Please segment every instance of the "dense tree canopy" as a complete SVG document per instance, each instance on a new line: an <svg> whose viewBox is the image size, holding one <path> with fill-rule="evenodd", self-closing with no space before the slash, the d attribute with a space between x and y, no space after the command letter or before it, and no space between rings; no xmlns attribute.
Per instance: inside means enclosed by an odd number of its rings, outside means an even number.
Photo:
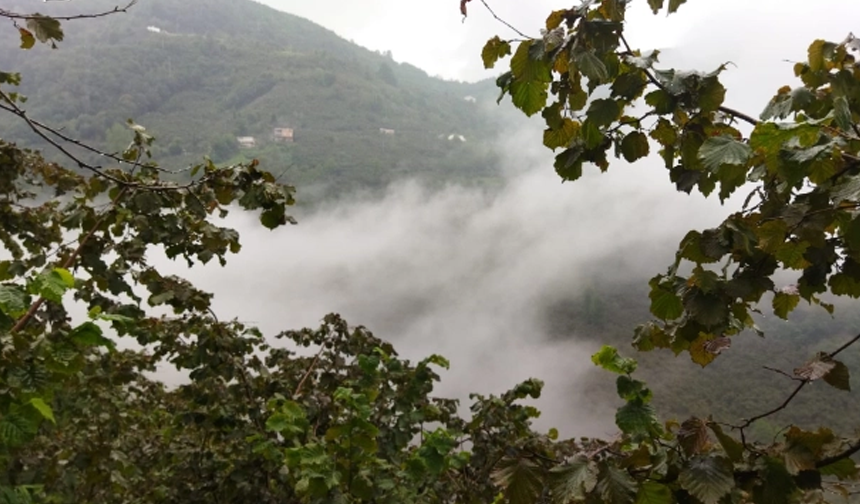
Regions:
<svg viewBox="0 0 860 504"><path fill-rule="evenodd" d="M144 127L129 121L127 147L119 154L106 153L30 115L16 87L22 76L0 71L0 108L61 154L72 170L44 160L38 153L0 139L0 239L7 254L0 266L0 502L325 502L532 503L607 502L619 504L823 502L829 492L849 497L859 474L851 456L860 450L858 439L842 439L825 427L810 432L791 425L775 439L761 442L746 435L755 422L789 406L799 390L820 380L838 389L849 389L848 368L838 359L860 336L823 351L785 375L796 387L736 425L702 417L661 424L653 407L651 389L634 375L638 364L607 345L592 357L595 364L617 375L619 435L612 439L559 439L558 431L536 432L530 423L540 412L520 401L540 396L542 382L531 379L498 396L472 395L471 415L460 416L457 401L432 396L433 385L448 362L438 355L413 363L398 357L394 347L335 315L327 315L318 328L282 332L272 341L242 322L218 319L208 294L181 277L161 274L146 255L157 248L192 267L241 251L238 233L218 223L231 210L258 212L260 223L271 230L290 223L294 189L279 182L256 161L223 167L207 160L182 172L187 182L175 183L176 172L149 159L153 138ZM482 51L488 68L511 53L510 68L497 82L519 110L546 118L545 145L559 151L554 168L564 180L577 180L586 164L609 169L609 152L634 163L656 146L677 189L725 198L740 189L751 191L744 208L713 229L689 232L669 270L650 281L650 308L656 320L636 328L634 344L640 351L666 347L705 366L729 349L734 336L756 328L752 315L766 298L783 318L803 299L831 311L826 294L860 297L860 202L860 70L852 54L856 41L811 43L808 60L794 67L801 85L778 90L759 120L724 106L719 74L660 69L656 53L635 51L624 38L626 1L604 0L550 13L543 36L512 41L493 38ZM0 16L14 22L23 50L40 43L63 46L62 24L81 17L55 18L0 9ZM168 363L187 373L188 381L169 390L150 374L159 363ZM778 287L773 278L785 271L796 272L797 282ZM82 152L99 155L105 164L95 165ZM648 0L655 13L663 9L662 0ZM111 17L124 11L120 8L91 17ZM673 13L684 1L670 0L668 10ZM82 305L85 321L71 316Z"/></svg>

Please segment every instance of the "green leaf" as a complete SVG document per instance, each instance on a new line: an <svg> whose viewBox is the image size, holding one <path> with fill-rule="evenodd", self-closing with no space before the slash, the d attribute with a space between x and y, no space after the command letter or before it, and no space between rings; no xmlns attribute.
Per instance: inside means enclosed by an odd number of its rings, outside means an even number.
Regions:
<svg viewBox="0 0 860 504"><path fill-rule="evenodd" d="M80 345L87 347L94 346L102 346L112 348L116 345L111 340L103 336L101 328L93 322L87 321L72 330L69 334L69 339Z"/></svg>
<svg viewBox="0 0 860 504"><path fill-rule="evenodd" d="M550 67L544 60L532 58L530 49L536 41L529 40L521 42L511 60L511 68L513 79L510 85L510 91L514 105L523 111L526 115L530 116L542 110L546 104L548 83L552 80Z"/></svg>
<svg viewBox="0 0 860 504"><path fill-rule="evenodd" d="M493 68L498 60L506 56L511 54L511 45L506 41L501 40L498 36L495 36L486 43L482 51L482 60L485 68L489 69Z"/></svg>
<svg viewBox="0 0 860 504"><path fill-rule="evenodd" d="M809 263L804 256L809 246L809 242L784 242L777 251L775 255L776 259L783 263L786 268L793 269L803 269L809 266Z"/></svg>
<svg viewBox="0 0 860 504"><path fill-rule="evenodd" d="M50 421L51 423L56 424L56 422L52 408L42 399L37 397L31 399L28 404L37 410L42 417Z"/></svg>
<svg viewBox="0 0 860 504"><path fill-rule="evenodd" d="M672 504L675 502L673 494L670 488L664 484L651 481L645 481L640 484L636 499L635 504Z"/></svg>
<svg viewBox="0 0 860 504"><path fill-rule="evenodd" d="M853 126L854 124L850 108L847 100L845 96L839 96L834 99L833 103L834 111L834 118L838 126L844 131L849 133L853 133Z"/></svg>
<svg viewBox="0 0 860 504"><path fill-rule="evenodd" d="M32 17L28 18L26 23L27 27L35 36L40 42L44 43L50 41L62 41L64 36L59 20L36 13Z"/></svg>
<svg viewBox="0 0 860 504"><path fill-rule="evenodd" d="M604 345L600 350L591 357L593 363L608 371L618 374L632 374L638 365L634 359L624 358L620 356L615 348Z"/></svg>
<svg viewBox="0 0 860 504"><path fill-rule="evenodd" d="M632 100L638 97L644 91L647 82L646 78L641 70L636 69L629 72L623 73L614 80L611 87L612 96L623 98L626 100Z"/></svg>
<svg viewBox="0 0 860 504"><path fill-rule="evenodd" d="M0 310L7 315L14 318L23 315L27 310L29 305L26 292L20 286L8 284L2 284L0 287Z"/></svg>
<svg viewBox="0 0 860 504"><path fill-rule="evenodd" d="M654 285L649 294L651 300L650 309L652 314L656 317L662 320L673 320L679 318L683 313L683 305L679 296L674 292L670 291L659 285Z"/></svg>
<svg viewBox="0 0 860 504"><path fill-rule="evenodd" d="M506 457L498 463L492 475L494 482L504 489L505 494L511 504L530 504L536 501L543 488L542 477L543 469L531 459L522 457L512 458Z"/></svg>
<svg viewBox="0 0 860 504"><path fill-rule="evenodd" d="M832 293L836 295L846 295L855 298L860 298L860 282L859 282L851 276L843 272L839 272L831 276L828 281Z"/></svg>
<svg viewBox="0 0 860 504"><path fill-rule="evenodd" d="M713 423L709 423L709 426L717 438L724 451L731 461L737 463L742 461L744 448L741 442L726 434L718 424Z"/></svg>
<svg viewBox="0 0 860 504"><path fill-rule="evenodd" d="M636 495L636 483L625 470L603 463L599 476L598 482L596 488L604 503L609 504L632 504Z"/></svg>
<svg viewBox="0 0 860 504"><path fill-rule="evenodd" d="M779 219L766 222L762 224L755 230L758 237L758 248L768 253L775 254L784 243L788 230L788 226L785 221Z"/></svg>
<svg viewBox="0 0 860 504"><path fill-rule="evenodd" d="M579 70L591 81L599 83L608 80L608 71L604 62L597 56L593 50L582 50L574 53L573 58L574 63Z"/></svg>
<svg viewBox="0 0 860 504"><path fill-rule="evenodd" d="M709 137L702 145L699 150L698 157L703 163L706 169L716 172L723 165L745 165L749 160L752 155L752 149L748 145L728 136Z"/></svg>
<svg viewBox="0 0 860 504"><path fill-rule="evenodd" d="M550 472L550 483L554 504L566 504L573 500L581 500L585 498L586 493L591 492L597 483L597 471L593 464L583 455L577 455L567 465L554 467Z"/></svg>
<svg viewBox="0 0 860 504"><path fill-rule="evenodd" d="M62 303L62 298L66 291L69 287L68 282L69 273L64 270L59 269L55 270L44 270L32 279L28 284L28 288L32 293L42 297L47 300L58 304ZM74 281L72 277L71 282L73 287ZM63 275L59 271L65 272Z"/></svg>
<svg viewBox="0 0 860 504"><path fill-rule="evenodd" d="M850 375L848 367L840 361L834 361L835 366L822 377L824 381L835 388L846 391L851 391L850 382Z"/></svg>
<svg viewBox="0 0 860 504"><path fill-rule="evenodd" d="M761 485L754 490L754 502L764 504L787 504L792 501L791 497L794 493L796 486L794 479L781 460L774 458L766 458L764 467L760 472L760 477Z"/></svg>
<svg viewBox="0 0 860 504"><path fill-rule="evenodd" d="M682 487L705 504L717 504L721 498L730 492L734 486L733 465L729 459L718 456L714 457L702 455L695 457L689 461L687 466L680 472L679 481Z"/></svg>
<svg viewBox="0 0 860 504"><path fill-rule="evenodd" d="M64 284L69 288L73 288L75 285L75 279L73 275L66 269L62 268L54 268L53 272L57 274Z"/></svg>
<svg viewBox="0 0 860 504"><path fill-rule="evenodd" d="M820 468L821 475L835 476L841 480L854 479L858 476L858 468L854 461L849 458L844 458L838 461Z"/></svg>
<svg viewBox="0 0 860 504"><path fill-rule="evenodd" d="M663 7L664 0L648 0L648 4L651 9L653 14L657 14Z"/></svg>
<svg viewBox="0 0 860 504"><path fill-rule="evenodd" d="M674 96L662 89L658 89L645 95L645 102L649 105L654 108L654 112L659 115L664 115L673 113L677 106Z"/></svg>
<svg viewBox="0 0 860 504"><path fill-rule="evenodd" d="M649 153L649 143L645 134L638 131L634 131L625 136L621 143L621 152L627 162L631 163L641 158L646 157Z"/></svg>
<svg viewBox="0 0 860 504"><path fill-rule="evenodd" d="M639 400L634 400L626 404L617 410L615 420L617 425L621 431L636 438L646 438L659 432L659 422L657 421L656 414L652 406Z"/></svg>
<svg viewBox="0 0 860 504"><path fill-rule="evenodd" d="M622 109L614 99L606 98L608 99L601 99L593 100L587 112L587 118L599 127L604 127L610 125L619 118Z"/></svg>
<svg viewBox="0 0 860 504"><path fill-rule="evenodd" d="M562 152L556 156L554 166L557 173L564 181L574 181L582 176L582 169L583 161L581 157L583 152L581 147L572 147Z"/></svg>
<svg viewBox="0 0 860 504"><path fill-rule="evenodd" d="M787 320L789 315L797 306L800 300L800 295L796 294L781 292L777 292L774 296L772 303L773 309L775 314L782 319Z"/></svg>
<svg viewBox="0 0 860 504"><path fill-rule="evenodd" d="M631 401L636 399L640 399L644 402L649 402L652 394L644 382L632 378L626 375L622 375L617 378L616 383L617 395L626 401Z"/></svg>

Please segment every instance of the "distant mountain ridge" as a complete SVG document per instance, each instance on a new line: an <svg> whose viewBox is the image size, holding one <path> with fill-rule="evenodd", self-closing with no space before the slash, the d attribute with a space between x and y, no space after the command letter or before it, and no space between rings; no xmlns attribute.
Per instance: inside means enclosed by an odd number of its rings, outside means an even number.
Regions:
<svg viewBox="0 0 860 504"><path fill-rule="evenodd" d="M0 56L0 70L22 72L22 92L31 98L27 110L35 118L57 124L83 140L113 151L121 149L129 136L121 124L130 116L157 135L157 158L165 164L188 164L208 154L218 163L258 157L297 186L323 184L334 192L380 188L399 177L412 176L438 182L492 182L497 176L495 154L487 146L498 134L499 119L489 105L496 96L492 81L473 84L434 79L412 65L395 63L390 57L364 49L307 20L249 0L142 0L127 12L96 19L65 21L66 37L57 51L40 46L28 51L10 49L17 46L17 31L10 29L0 31L0 41L6 49ZM58 16L111 10L118 3L95 0L88 2L53 2L37 6L46 14ZM23 124L0 119L6 138L34 141ZM293 129L295 142L271 142L274 128ZM236 137L254 137L257 146L242 149ZM23 12L32 12L32 4L10 7Z"/></svg>

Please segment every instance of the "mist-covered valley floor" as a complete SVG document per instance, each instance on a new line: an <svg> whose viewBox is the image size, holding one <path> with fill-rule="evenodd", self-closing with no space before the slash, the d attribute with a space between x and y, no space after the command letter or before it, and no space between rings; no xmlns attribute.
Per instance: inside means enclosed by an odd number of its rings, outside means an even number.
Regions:
<svg viewBox="0 0 860 504"><path fill-rule="evenodd" d="M647 314L613 313L612 289L638 286L635 298L647 303L647 279L671 263L677 243L689 229L716 226L726 210L716 201L677 193L664 181L665 171L655 163L648 167L615 166L605 175L594 170L575 183L562 184L552 169L550 153L527 153L500 146L508 152L504 190L491 191L453 186L432 192L411 181L391 186L382 198L358 197L297 214L299 225L271 232L257 226L252 215L233 213L226 222L240 231L244 249L223 267L213 265L185 272L178 262L172 268L215 295L214 308L221 319L234 317L260 327L268 336L286 329L315 326L327 312L338 312L353 324L367 326L379 337L391 341L402 355L415 359L437 352L452 362L437 392L466 400L469 392L500 393L528 377L546 380L545 392L538 404L544 413L540 424L576 434L611 435L615 404L611 399L613 377L594 368L589 357L602 344L601 324L580 325L564 319L587 292L602 293L602 319L644 322ZM627 310L628 295L617 305ZM632 322L625 333L632 336Z"/></svg>

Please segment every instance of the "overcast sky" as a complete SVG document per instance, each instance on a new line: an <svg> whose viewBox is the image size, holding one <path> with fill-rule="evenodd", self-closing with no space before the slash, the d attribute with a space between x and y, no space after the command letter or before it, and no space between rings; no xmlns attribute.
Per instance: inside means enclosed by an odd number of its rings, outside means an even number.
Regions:
<svg viewBox="0 0 860 504"><path fill-rule="evenodd" d="M841 41L850 30L860 31L860 3L855 0L828 0L826 9L819 10L806 1L786 0L690 0L673 16L652 16L645 0L632 0L628 29L628 41L642 49L683 47L689 56L691 48L707 59L728 57L737 63L746 54L764 52L768 64L778 64L781 59L799 58L815 37ZM374 50L391 50L396 60L409 62L435 75L451 79L472 80L494 75L482 69L479 54L484 42L495 34L508 38L515 35L495 20L478 0L469 2L469 16L464 23L459 11L459 0L260 0L265 4L304 17L333 30L345 38ZM578 0L486 0L498 15L527 34L537 34L550 10L578 5Z"/></svg>

